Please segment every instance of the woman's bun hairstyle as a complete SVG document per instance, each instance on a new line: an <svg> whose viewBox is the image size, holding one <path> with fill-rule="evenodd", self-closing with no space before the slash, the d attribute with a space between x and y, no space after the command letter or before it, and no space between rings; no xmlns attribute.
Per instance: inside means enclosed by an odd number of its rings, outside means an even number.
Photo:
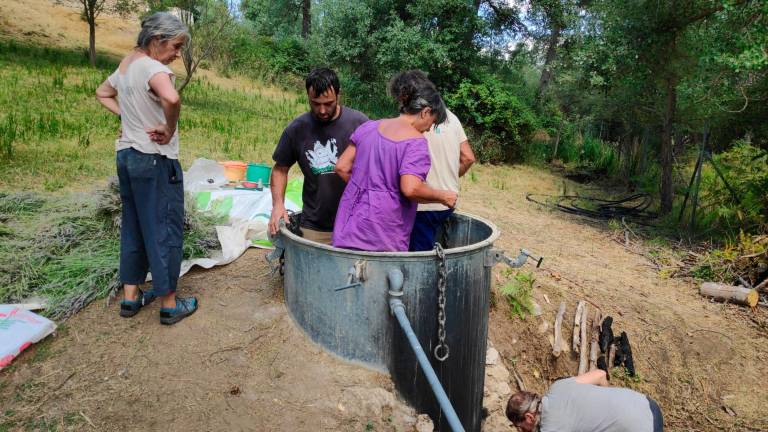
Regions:
<svg viewBox="0 0 768 432"><path fill-rule="evenodd" d="M409 114L415 114L421 112L425 107L429 107L436 116L436 123L439 124L444 122L447 118L446 107L439 93L432 82L430 81L425 73L419 70L402 71L392 77L389 83L388 89L390 96L394 98L398 103L399 112Z"/></svg>

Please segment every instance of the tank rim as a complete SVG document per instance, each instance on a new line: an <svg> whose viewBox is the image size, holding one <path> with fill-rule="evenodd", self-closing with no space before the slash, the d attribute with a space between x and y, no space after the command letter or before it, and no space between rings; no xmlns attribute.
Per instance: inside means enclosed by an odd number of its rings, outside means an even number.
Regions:
<svg viewBox="0 0 768 432"><path fill-rule="evenodd" d="M282 226L280 230L281 235L285 236L295 242L303 245L347 255L375 257L390 258L423 257L431 257L435 255L434 251L408 252L376 252L362 251L340 248L311 241L297 235L288 230L286 226ZM464 212L457 211L456 214L471 218L479 221L491 228L491 234L482 241L455 248L445 249L445 255L461 254L489 247L499 238L500 232L495 224L486 219L476 215Z"/></svg>

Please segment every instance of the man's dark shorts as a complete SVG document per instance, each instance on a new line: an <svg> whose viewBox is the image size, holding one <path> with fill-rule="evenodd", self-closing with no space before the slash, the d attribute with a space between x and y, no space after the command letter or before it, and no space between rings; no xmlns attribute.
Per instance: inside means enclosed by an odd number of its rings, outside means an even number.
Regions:
<svg viewBox="0 0 768 432"><path fill-rule="evenodd" d="M647 397L649 404L653 417L653 432L663 432L663 417L659 406L654 400L649 397Z"/></svg>

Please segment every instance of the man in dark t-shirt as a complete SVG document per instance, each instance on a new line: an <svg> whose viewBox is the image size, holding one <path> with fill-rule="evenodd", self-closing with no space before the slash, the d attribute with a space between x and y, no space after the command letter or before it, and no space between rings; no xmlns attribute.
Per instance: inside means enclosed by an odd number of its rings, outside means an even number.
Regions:
<svg viewBox="0 0 768 432"><path fill-rule="evenodd" d="M340 91L339 80L335 72L327 68L318 68L310 72L305 81L310 107L310 111L299 116L286 127L273 154L274 165L270 183L273 207L269 225L270 234L278 232L280 218L289 222L284 203L289 168L297 162L304 176L302 199L303 203L301 226L304 238L330 245L337 208L346 184L334 171L337 159L347 147L350 136L358 126L368 120L367 116L353 109L341 106L338 102Z"/></svg>

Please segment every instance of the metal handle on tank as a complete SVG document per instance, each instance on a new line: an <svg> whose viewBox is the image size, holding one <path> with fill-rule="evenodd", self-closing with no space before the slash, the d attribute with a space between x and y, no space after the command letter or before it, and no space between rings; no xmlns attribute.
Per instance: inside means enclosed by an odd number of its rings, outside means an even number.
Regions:
<svg viewBox="0 0 768 432"><path fill-rule="evenodd" d="M268 233L268 238L272 243L275 249L268 253L265 257L270 267L272 275L279 271L280 275L283 275L283 264L284 250L285 250L282 237L279 233L272 235ZM280 219L280 227L284 226L284 221Z"/></svg>
<svg viewBox="0 0 768 432"><path fill-rule="evenodd" d="M355 264L348 269L347 276L347 284L342 286L337 287L332 290L339 291L358 287L362 287L362 282L366 281L366 261L362 260L357 260Z"/></svg>
<svg viewBox="0 0 768 432"><path fill-rule="evenodd" d="M447 420L449 425L454 432L464 432L465 430L459 419L428 358L414 332L406 314L405 306L400 298L403 294L403 287L404 277L401 271L397 269L393 269L388 272L387 276L390 288L389 292L390 298L389 303L391 312L396 318L400 326L404 332L423 372Z"/></svg>

